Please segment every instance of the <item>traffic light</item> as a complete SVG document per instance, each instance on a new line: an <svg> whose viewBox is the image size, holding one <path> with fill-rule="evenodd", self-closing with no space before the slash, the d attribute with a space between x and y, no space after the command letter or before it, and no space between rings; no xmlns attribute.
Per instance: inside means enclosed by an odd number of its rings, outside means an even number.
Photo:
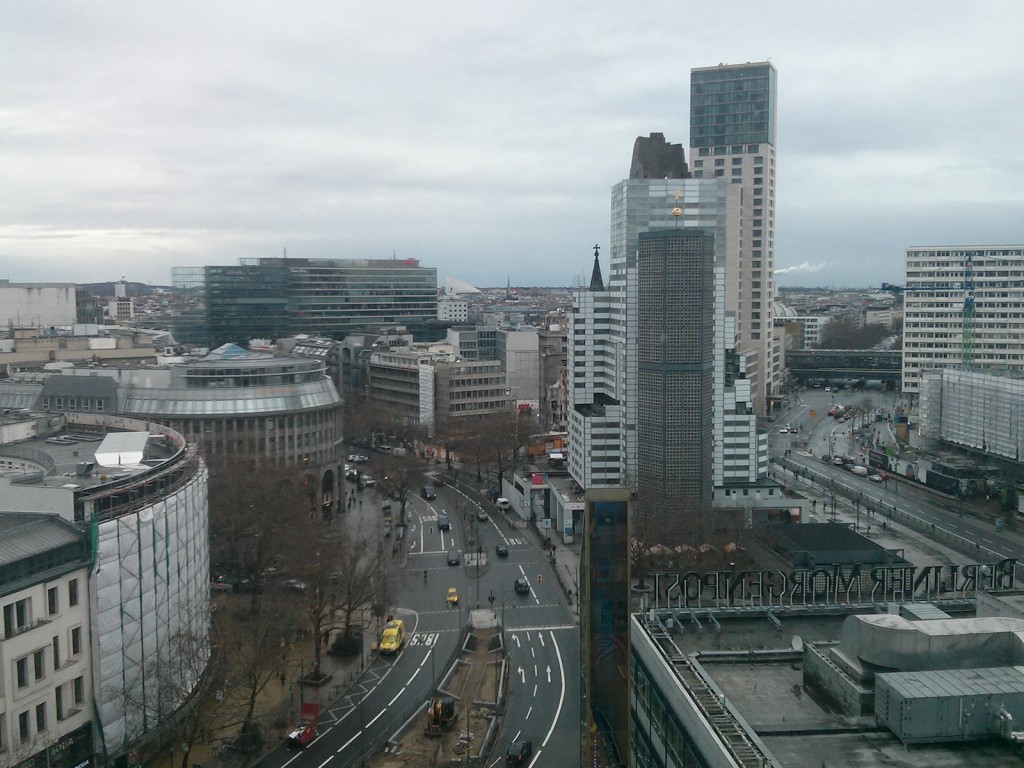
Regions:
<svg viewBox="0 0 1024 768"><path fill-rule="evenodd" d="M537 582L538 584L542 583L542 574L538 574L537 577Z"/></svg>

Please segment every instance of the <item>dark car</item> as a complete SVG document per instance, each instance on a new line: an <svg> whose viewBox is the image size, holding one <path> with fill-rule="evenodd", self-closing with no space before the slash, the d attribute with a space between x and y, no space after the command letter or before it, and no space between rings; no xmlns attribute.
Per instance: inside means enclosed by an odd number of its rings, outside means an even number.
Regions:
<svg viewBox="0 0 1024 768"><path fill-rule="evenodd" d="M531 588L529 580L525 578L516 578L514 584L515 592L519 594L530 594Z"/></svg>
<svg viewBox="0 0 1024 768"><path fill-rule="evenodd" d="M441 531L446 531L451 529L451 525L450 520L447 514L443 513L438 516L438 526Z"/></svg>
<svg viewBox="0 0 1024 768"><path fill-rule="evenodd" d="M509 554L509 549L507 543L498 543L495 547L496 554L500 557L507 557Z"/></svg>
<svg viewBox="0 0 1024 768"><path fill-rule="evenodd" d="M458 566L461 560L459 551L454 549L448 552L447 561L448 566Z"/></svg>
<svg viewBox="0 0 1024 768"><path fill-rule="evenodd" d="M436 499L436 493L432 486L423 486L421 490L421 495L424 499L429 500Z"/></svg>
<svg viewBox="0 0 1024 768"><path fill-rule="evenodd" d="M523 764L529 758L532 753L532 742L528 740L519 740L511 743L506 754L506 764L517 765Z"/></svg>

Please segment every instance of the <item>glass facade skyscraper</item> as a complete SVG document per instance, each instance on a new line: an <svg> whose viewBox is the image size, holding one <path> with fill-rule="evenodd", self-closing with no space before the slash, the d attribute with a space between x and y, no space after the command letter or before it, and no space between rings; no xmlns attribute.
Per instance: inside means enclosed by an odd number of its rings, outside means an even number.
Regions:
<svg viewBox="0 0 1024 768"><path fill-rule="evenodd" d="M273 338L298 334L319 335L337 338L366 327L405 326L414 333L437 321L437 268L422 267L415 259L395 260L261 258L243 260L237 265L203 267L203 288L208 346L214 347L230 342L244 346L253 338Z"/></svg>

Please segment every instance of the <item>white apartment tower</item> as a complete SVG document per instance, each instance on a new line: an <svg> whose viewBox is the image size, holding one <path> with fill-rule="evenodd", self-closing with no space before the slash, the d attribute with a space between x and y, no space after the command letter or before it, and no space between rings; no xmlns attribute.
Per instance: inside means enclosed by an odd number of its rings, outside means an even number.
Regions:
<svg viewBox="0 0 1024 768"><path fill-rule="evenodd" d="M690 154L693 178L722 179L740 189L741 226L739 237L739 258L726 275L728 289L726 310L736 312L738 351L746 355L751 365L752 391L755 413L763 417L767 398L779 390L783 376L780 343L773 330L776 149L776 71L770 62L738 64L691 69L690 118Z"/></svg>
<svg viewBox="0 0 1024 768"><path fill-rule="evenodd" d="M906 393L919 393L922 370L940 368L986 368L996 370L1024 372L1024 245L982 246L984 245L911 247L907 250L904 295L904 335L902 387Z"/></svg>

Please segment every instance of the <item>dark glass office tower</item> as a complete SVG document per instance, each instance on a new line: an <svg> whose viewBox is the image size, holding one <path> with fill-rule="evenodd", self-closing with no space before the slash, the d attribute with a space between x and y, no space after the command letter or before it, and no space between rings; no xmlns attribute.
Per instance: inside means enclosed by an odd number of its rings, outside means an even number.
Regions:
<svg viewBox="0 0 1024 768"><path fill-rule="evenodd" d="M658 507L687 500L711 504L713 487L714 413L715 253L713 233L700 228L682 227L639 233L637 260L637 387L638 472L642 497Z"/></svg>
<svg viewBox="0 0 1024 768"><path fill-rule="evenodd" d="M214 347L229 341L244 346L253 338L272 338L303 333L338 338L362 328L384 326L406 326L414 335L437 320L437 268L423 267L414 259L395 260L262 258L242 260L237 266L209 266L204 269L205 307L210 345Z"/></svg>
<svg viewBox="0 0 1024 768"><path fill-rule="evenodd" d="M736 311L738 351L748 353L755 367L751 372L755 413L764 415L767 398L779 391L782 375L781 352L773 330L775 206L776 118L776 71L769 61L693 69L691 73L690 113L690 166L694 178L722 178L742 188L742 217L740 257L737 270L725 276L727 283L738 288L735 306L727 306L726 311Z"/></svg>

